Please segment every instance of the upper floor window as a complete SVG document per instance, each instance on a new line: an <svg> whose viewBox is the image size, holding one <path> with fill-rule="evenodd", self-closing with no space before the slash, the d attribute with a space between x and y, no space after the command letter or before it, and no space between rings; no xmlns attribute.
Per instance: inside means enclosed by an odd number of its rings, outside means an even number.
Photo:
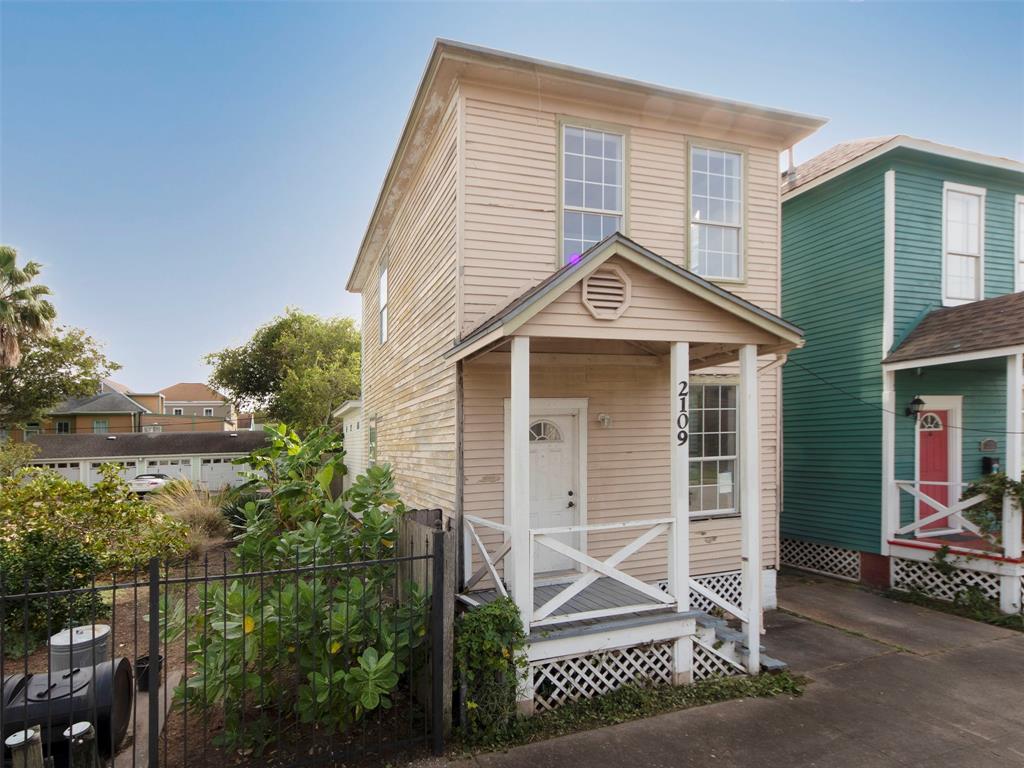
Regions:
<svg viewBox="0 0 1024 768"><path fill-rule="evenodd" d="M183 415L183 408L177 407L176 407L172 409L172 415Z"/></svg>
<svg viewBox="0 0 1024 768"><path fill-rule="evenodd" d="M378 286L379 337L380 344L387 343L389 330L388 319L388 264L386 258L381 263L379 271Z"/></svg>
<svg viewBox="0 0 1024 768"><path fill-rule="evenodd" d="M564 261L569 261L608 236L623 229L624 207L624 135L568 125L564 125L562 140L562 255Z"/></svg>
<svg viewBox="0 0 1024 768"><path fill-rule="evenodd" d="M152 424L150 425L144 425L142 428L142 432L147 433L162 433L162 425L156 424Z"/></svg>
<svg viewBox="0 0 1024 768"><path fill-rule="evenodd" d="M742 189L743 157L738 153L694 146L691 151L690 236L690 268L701 276L713 279L741 279L743 274L742 263Z"/></svg>
<svg viewBox="0 0 1024 768"><path fill-rule="evenodd" d="M104 419L94 419L93 422L93 432L98 434L103 433L107 433L109 430L109 425L108 420Z"/></svg>
<svg viewBox="0 0 1024 768"><path fill-rule="evenodd" d="M57 434L69 434L71 431L71 425L70 421L66 420L58 420L55 424L55 430Z"/></svg>
<svg viewBox="0 0 1024 768"><path fill-rule="evenodd" d="M211 407L204 407L203 411L203 415L207 417L210 417L214 415L214 409Z"/></svg>
<svg viewBox="0 0 1024 768"><path fill-rule="evenodd" d="M943 275L945 304L961 304L981 299L983 291L984 214L985 189L947 183L944 186Z"/></svg>
<svg viewBox="0 0 1024 768"><path fill-rule="evenodd" d="M1015 243L1016 265L1016 280L1015 291L1024 291L1024 195L1017 195L1015 199L1016 203L1015 208Z"/></svg>
<svg viewBox="0 0 1024 768"><path fill-rule="evenodd" d="M37 422L30 422L25 425L24 432L25 437L26 436L42 434L42 430L40 424Z"/></svg>

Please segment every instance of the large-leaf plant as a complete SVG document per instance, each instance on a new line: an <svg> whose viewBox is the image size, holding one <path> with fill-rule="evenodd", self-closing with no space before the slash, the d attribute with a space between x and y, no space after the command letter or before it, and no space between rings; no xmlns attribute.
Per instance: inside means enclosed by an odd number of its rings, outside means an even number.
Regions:
<svg viewBox="0 0 1024 768"><path fill-rule="evenodd" d="M406 510L394 490L393 476L388 466L372 466L343 496L334 493L334 479L345 473L343 447L337 435L323 428L303 439L284 425L268 429L268 445L248 458L252 469L242 494L259 490L258 498L243 505L244 522L233 553L236 575L204 585L197 610L190 617L189 663L198 671L176 691L178 700L200 708L222 705L226 724L219 741L225 746L259 750L271 741L278 713L303 721L342 730L374 710L390 708L411 667L419 661L425 634L427 598L414 582L399 590L395 563L399 519Z"/></svg>

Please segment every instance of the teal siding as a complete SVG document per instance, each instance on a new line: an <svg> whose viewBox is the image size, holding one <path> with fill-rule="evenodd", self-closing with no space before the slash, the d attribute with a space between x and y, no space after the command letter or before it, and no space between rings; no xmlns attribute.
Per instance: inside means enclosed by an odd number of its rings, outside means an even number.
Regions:
<svg viewBox="0 0 1024 768"><path fill-rule="evenodd" d="M1011 293L1014 286L1014 195L1024 193L1024 180L997 173L987 174L971 173L963 164L946 162L932 158L927 163L908 158L895 157L891 165L896 173L896 261L894 338L898 341L910 331L928 310L942 306L942 192L945 181L986 188L984 260L985 298Z"/></svg>
<svg viewBox="0 0 1024 768"><path fill-rule="evenodd" d="M881 351L884 255L883 166L876 161L783 204L782 315L806 330L806 347L793 352L784 370L784 484L781 535L878 552L880 539ZM841 393L820 379L842 388Z"/></svg>
<svg viewBox="0 0 1024 768"><path fill-rule="evenodd" d="M898 372L896 376L896 401L900 413L915 395L963 395L963 428L957 437L961 443L962 462L961 477L964 482L970 482L981 475L981 459L984 454L998 456L1005 467L1006 445L1006 369L1004 359L981 361L975 363L940 366ZM915 420L899 416L896 426L896 478L900 480L913 480L915 476ZM904 523L913 520L913 503L906 494L901 494L901 517ZM998 441L998 450L983 454L980 450L980 442L987 437Z"/></svg>

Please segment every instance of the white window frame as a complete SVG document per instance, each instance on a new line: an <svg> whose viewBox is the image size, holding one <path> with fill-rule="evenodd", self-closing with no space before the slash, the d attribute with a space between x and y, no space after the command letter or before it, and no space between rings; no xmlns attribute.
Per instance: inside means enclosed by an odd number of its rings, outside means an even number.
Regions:
<svg viewBox="0 0 1024 768"><path fill-rule="evenodd" d="M109 419L93 419L92 426L92 432L95 434L105 434L109 433ZM97 428L102 424L102 429Z"/></svg>
<svg viewBox="0 0 1024 768"><path fill-rule="evenodd" d="M24 436L26 436L42 434L43 430L39 422L30 422L25 425L23 432Z"/></svg>
<svg viewBox="0 0 1024 768"><path fill-rule="evenodd" d="M59 419L54 421L54 430L55 434L71 434L71 421L67 419ZM61 425L66 425L66 430L61 430Z"/></svg>
<svg viewBox="0 0 1024 768"><path fill-rule="evenodd" d="M941 222L942 232L941 276L942 284L941 289L943 306L957 306L983 299L985 295L985 272L984 268L985 244L985 225L986 189L947 181L943 185L942 210L942 218ZM976 298L972 299L952 298L948 296L947 275L947 263L950 252L947 246L947 219L948 197L950 192L979 197L979 244ZM974 254L966 254L954 253L953 255L966 256L970 258L975 258Z"/></svg>
<svg viewBox="0 0 1024 768"><path fill-rule="evenodd" d="M143 433L162 433L163 429L161 424L152 424L150 425L145 425L141 428Z"/></svg>
<svg viewBox="0 0 1024 768"><path fill-rule="evenodd" d="M739 481L740 463L739 456L740 452L739 411L740 407L739 396L739 378L734 376L694 377L691 383L691 388L710 386L727 386L732 387L735 393L736 410L735 453L731 455L727 454L720 454L713 457L697 456L689 453L687 471L692 464L711 460L718 461L732 460L734 466L733 471L733 505L731 509L699 510L690 505L690 519L702 519L736 517L740 516ZM703 423L699 434L695 430L691 430L691 437L697 434L704 435ZM691 425L693 413L697 410L691 407ZM702 396L702 406L700 410L704 410ZM720 428L717 434L721 434Z"/></svg>
<svg viewBox="0 0 1024 768"><path fill-rule="evenodd" d="M203 412L203 417L212 417L214 414L214 408L210 407L204 407Z"/></svg>
<svg viewBox="0 0 1024 768"><path fill-rule="evenodd" d="M1017 194L1015 198L1014 236L1015 268L1015 292L1024 292L1024 194Z"/></svg>
<svg viewBox="0 0 1024 768"><path fill-rule="evenodd" d="M747 206L746 189L747 161L746 152L737 147L698 142L690 143L687 150L686 199L687 220L686 241L687 250L686 259L687 268L702 278L716 282L741 283L746 282L746 241ZM693 176L694 170L693 155L696 150L711 151L737 155L740 161L739 196L739 225L706 220L698 220L694 218L693 191ZM695 225L708 225L735 229L737 233L738 253L738 274L734 276L720 276L701 274L693 267L695 259L693 229Z"/></svg>
<svg viewBox="0 0 1024 768"><path fill-rule="evenodd" d="M583 120L568 119L559 122L558 163L558 198L559 202L558 221L558 267L562 266L567 262L564 248L565 234L564 222L566 211L605 216L618 216L620 220L619 232L627 234L628 157L628 135L625 129L613 126L593 124ZM565 198L565 182L566 129L586 130L619 136L621 139L621 157L622 175L620 181L620 205L618 210L571 205L567 204Z"/></svg>
<svg viewBox="0 0 1024 768"><path fill-rule="evenodd" d="M176 407L172 409L172 415L178 416L183 415L183 408L180 407Z"/></svg>
<svg viewBox="0 0 1024 768"><path fill-rule="evenodd" d="M378 271L378 337L380 345L386 344L389 338L390 326L389 309L388 311L390 290L389 281L389 266L387 254L381 260Z"/></svg>

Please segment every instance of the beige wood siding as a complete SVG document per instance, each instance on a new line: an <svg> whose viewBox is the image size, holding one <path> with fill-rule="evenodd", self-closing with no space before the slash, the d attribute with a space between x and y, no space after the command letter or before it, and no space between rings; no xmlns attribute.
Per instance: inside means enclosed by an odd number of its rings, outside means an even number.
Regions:
<svg viewBox="0 0 1024 768"><path fill-rule="evenodd" d="M516 335L555 337L590 337L644 341L662 341L685 340L694 342L737 343L755 343L766 344L775 341L774 337L729 313L654 275L650 272L620 258L612 258L605 263L620 268L631 282L631 300L623 315L614 320L597 319L583 306L580 283L572 287L520 328Z"/></svg>
<svg viewBox="0 0 1024 768"><path fill-rule="evenodd" d="M687 164L689 142L741 151L745 159L745 281L721 284L771 312L779 309L779 214L778 153L772 148L727 143L698 126L604 108L599 104L537 98L531 94L465 85L465 144L462 332L469 330L508 301L552 272L559 264L558 223L558 119L618 126L627 136L627 216L625 234L664 257L686 267L688 221Z"/></svg>
<svg viewBox="0 0 1024 768"><path fill-rule="evenodd" d="M397 489L407 505L415 507L440 507L449 515L455 510L456 402L456 366L442 358L443 351L451 346L456 332L457 175L459 142L457 96L450 103L439 130L387 236L389 292L389 340L382 346L379 341L377 263L371 269L363 289L363 433L376 426L378 463L390 462L395 470Z"/></svg>
<svg viewBox="0 0 1024 768"><path fill-rule="evenodd" d="M531 397L588 398L588 524L669 516L669 402L667 392L668 360L651 356L535 354L531 356ZM504 517L504 399L509 396L509 355L495 351L464 365L465 477L464 513L502 522ZM777 537L776 426L777 376L773 370L761 375L763 553L765 567L775 566ZM734 517L691 522L691 573L702 574L736 570L740 567L740 520ZM626 569L647 581L665 578L666 546L662 539L631 557ZM588 551L603 560L640 532L590 534ZM491 551L497 550L501 534L483 528L480 532ZM595 419L600 412L612 415L612 427L603 429Z"/></svg>

